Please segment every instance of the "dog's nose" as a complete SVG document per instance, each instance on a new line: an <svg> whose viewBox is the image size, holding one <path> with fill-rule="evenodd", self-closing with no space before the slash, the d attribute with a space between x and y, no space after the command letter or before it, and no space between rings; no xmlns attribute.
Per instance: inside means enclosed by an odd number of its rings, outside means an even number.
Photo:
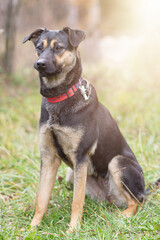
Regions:
<svg viewBox="0 0 160 240"><path fill-rule="evenodd" d="M39 59L37 62L37 68L40 70L45 70L46 66L46 63L45 59Z"/></svg>

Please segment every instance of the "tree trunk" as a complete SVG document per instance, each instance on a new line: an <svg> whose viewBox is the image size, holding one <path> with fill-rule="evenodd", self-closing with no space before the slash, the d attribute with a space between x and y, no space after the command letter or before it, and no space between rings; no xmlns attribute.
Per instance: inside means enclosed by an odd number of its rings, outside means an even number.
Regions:
<svg viewBox="0 0 160 240"><path fill-rule="evenodd" d="M4 66L6 73L10 74L13 72L14 62L15 40L16 42L16 19L18 11L19 5L19 0L9 0L6 13L6 18L5 35L6 33L5 40L5 51L4 62Z"/></svg>

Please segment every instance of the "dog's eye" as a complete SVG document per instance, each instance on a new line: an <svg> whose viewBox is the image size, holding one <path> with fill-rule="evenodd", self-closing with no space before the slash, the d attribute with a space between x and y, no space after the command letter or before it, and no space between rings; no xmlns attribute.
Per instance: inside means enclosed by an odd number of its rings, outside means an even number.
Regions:
<svg viewBox="0 0 160 240"><path fill-rule="evenodd" d="M56 46L56 51L60 51L64 49L63 46Z"/></svg>
<svg viewBox="0 0 160 240"><path fill-rule="evenodd" d="M42 45L38 45L40 46L37 46L37 50L42 51L43 50L43 46Z"/></svg>

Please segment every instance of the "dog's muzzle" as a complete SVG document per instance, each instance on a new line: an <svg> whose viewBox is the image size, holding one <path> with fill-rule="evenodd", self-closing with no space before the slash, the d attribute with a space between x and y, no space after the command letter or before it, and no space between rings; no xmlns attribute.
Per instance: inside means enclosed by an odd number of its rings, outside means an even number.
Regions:
<svg viewBox="0 0 160 240"><path fill-rule="evenodd" d="M58 74L61 73L62 70L61 67L56 67L56 64L54 63L51 64L46 60L42 58L43 59L38 59L38 61L34 64L34 68L38 71L39 71L39 72L42 77L53 76Z"/></svg>

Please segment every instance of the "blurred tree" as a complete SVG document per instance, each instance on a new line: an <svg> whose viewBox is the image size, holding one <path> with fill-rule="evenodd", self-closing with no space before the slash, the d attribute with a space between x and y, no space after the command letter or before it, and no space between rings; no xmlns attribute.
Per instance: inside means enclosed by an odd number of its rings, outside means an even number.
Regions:
<svg viewBox="0 0 160 240"><path fill-rule="evenodd" d="M76 28L80 28L85 30L87 34L87 37L85 41L85 54L87 61L94 61L96 60L99 54L98 44L100 37L100 29L101 15L101 11L100 0L87 0L89 1L83 0L68 0L69 4L69 9L66 21L69 26ZM95 49L95 42L97 47Z"/></svg>
<svg viewBox="0 0 160 240"><path fill-rule="evenodd" d="M69 9L66 21L68 24L68 25L76 28L79 27L85 29L88 33L88 35L93 35L94 32L99 30L98 29L100 24L101 15L100 2L99 0L87 0L89 1L83 0L68 0L69 5Z"/></svg>
<svg viewBox="0 0 160 240"><path fill-rule="evenodd" d="M17 30L16 23L16 19L19 7L20 1L18 0L9 0L8 3L6 11L6 15L5 32L5 48L4 65L5 71L10 74L13 72L14 60L15 43L16 37L16 28Z"/></svg>

